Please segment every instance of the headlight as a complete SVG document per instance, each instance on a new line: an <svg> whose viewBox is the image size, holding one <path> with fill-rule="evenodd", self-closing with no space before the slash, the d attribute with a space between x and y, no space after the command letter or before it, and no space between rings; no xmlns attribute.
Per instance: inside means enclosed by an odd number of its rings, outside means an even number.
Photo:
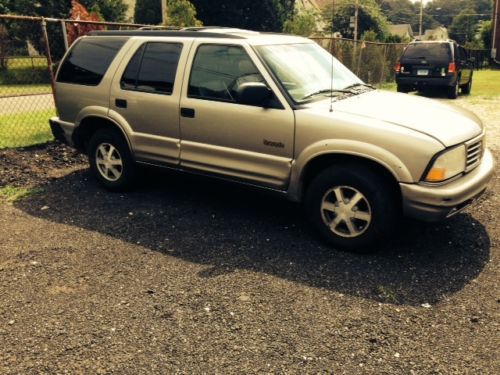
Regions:
<svg viewBox="0 0 500 375"><path fill-rule="evenodd" d="M461 145L443 153L439 156L436 159L429 170L425 178L425 181L430 182L441 182L451 178L463 172L464 172L466 163L466 150L464 145Z"/></svg>

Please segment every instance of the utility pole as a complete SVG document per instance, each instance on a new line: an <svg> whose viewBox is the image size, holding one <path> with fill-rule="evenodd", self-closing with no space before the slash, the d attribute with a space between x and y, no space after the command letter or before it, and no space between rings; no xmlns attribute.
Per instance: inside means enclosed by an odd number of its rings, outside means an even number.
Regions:
<svg viewBox="0 0 500 375"><path fill-rule="evenodd" d="M358 38L358 27L359 9L359 0L356 0L355 6L354 25L354 41L357 42Z"/></svg>
<svg viewBox="0 0 500 375"><path fill-rule="evenodd" d="M167 24L168 12L168 7L167 0L161 0L162 21L162 24L165 25Z"/></svg>
<svg viewBox="0 0 500 375"><path fill-rule="evenodd" d="M419 25L419 33L420 37L422 36L423 32L423 0L420 0L420 8Z"/></svg>

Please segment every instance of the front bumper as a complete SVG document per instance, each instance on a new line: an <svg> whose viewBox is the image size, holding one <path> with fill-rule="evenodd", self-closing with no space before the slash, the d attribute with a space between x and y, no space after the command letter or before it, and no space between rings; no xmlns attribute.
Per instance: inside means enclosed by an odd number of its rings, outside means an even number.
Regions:
<svg viewBox="0 0 500 375"><path fill-rule="evenodd" d="M464 176L448 184L437 186L433 186L418 184L412 184L400 183L403 200L403 211L406 216L412 217L420 220L434 222L450 217L464 209L471 204L485 191L494 171L494 161L491 152L486 149L480 165L472 171Z"/></svg>

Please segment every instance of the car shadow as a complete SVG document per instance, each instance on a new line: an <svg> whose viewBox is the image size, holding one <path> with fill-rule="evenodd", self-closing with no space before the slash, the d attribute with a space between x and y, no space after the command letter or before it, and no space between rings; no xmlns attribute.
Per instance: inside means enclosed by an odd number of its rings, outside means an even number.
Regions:
<svg viewBox="0 0 500 375"><path fill-rule="evenodd" d="M300 206L270 194L237 185L199 177L161 171L147 173L136 190L129 193L110 193L97 186L87 170L76 172L43 185L42 192L16 202L15 206L33 216L94 231L165 254L207 266L198 276L204 278L211 278L238 270L247 270L264 273L306 285L387 303L415 305L438 302L447 296L460 290L479 274L489 260L490 252L490 240L484 226L468 214L460 214L444 223L428 225L406 220L400 229L395 229L393 238L373 255L361 255L335 250L320 242L302 218Z"/></svg>

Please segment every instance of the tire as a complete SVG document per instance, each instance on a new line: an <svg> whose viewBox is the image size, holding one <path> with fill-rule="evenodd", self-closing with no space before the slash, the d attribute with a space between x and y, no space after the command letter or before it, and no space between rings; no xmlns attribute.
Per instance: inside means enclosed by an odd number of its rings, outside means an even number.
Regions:
<svg viewBox="0 0 500 375"><path fill-rule="evenodd" d="M408 93L410 91L408 87L401 85L397 85L397 92L404 93Z"/></svg>
<svg viewBox="0 0 500 375"><path fill-rule="evenodd" d="M136 166L131 154L127 143L121 134L116 130L109 128L105 128L99 130L93 134L89 142L88 153L90 168L94 176L100 185L111 191L123 191L132 187L135 180L136 172Z"/></svg>
<svg viewBox="0 0 500 375"><path fill-rule="evenodd" d="M332 166L319 173L312 181L307 189L304 204L307 218L324 240L334 247L354 252L365 253L373 252L377 249L377 245L395 227L400 211L400 200L391 185L374 170L362 165L352 164L341 166Z"/></svg>
<svg viewBox="0 0 500 375"><path fill-rule="evenodd" d="M457 79L457 81L454 85L447 88L447 95L449 99L456 99L458 96L459 91L459 87L458 83L459 79Z"/></svg>
<svg viewBox="0 0 500 375"><path fill-rule="evenodd" d="M465 95L469 95L471 93L472 83L472 74L467 84L463 85L461 88L461 93Z"/></svg>

